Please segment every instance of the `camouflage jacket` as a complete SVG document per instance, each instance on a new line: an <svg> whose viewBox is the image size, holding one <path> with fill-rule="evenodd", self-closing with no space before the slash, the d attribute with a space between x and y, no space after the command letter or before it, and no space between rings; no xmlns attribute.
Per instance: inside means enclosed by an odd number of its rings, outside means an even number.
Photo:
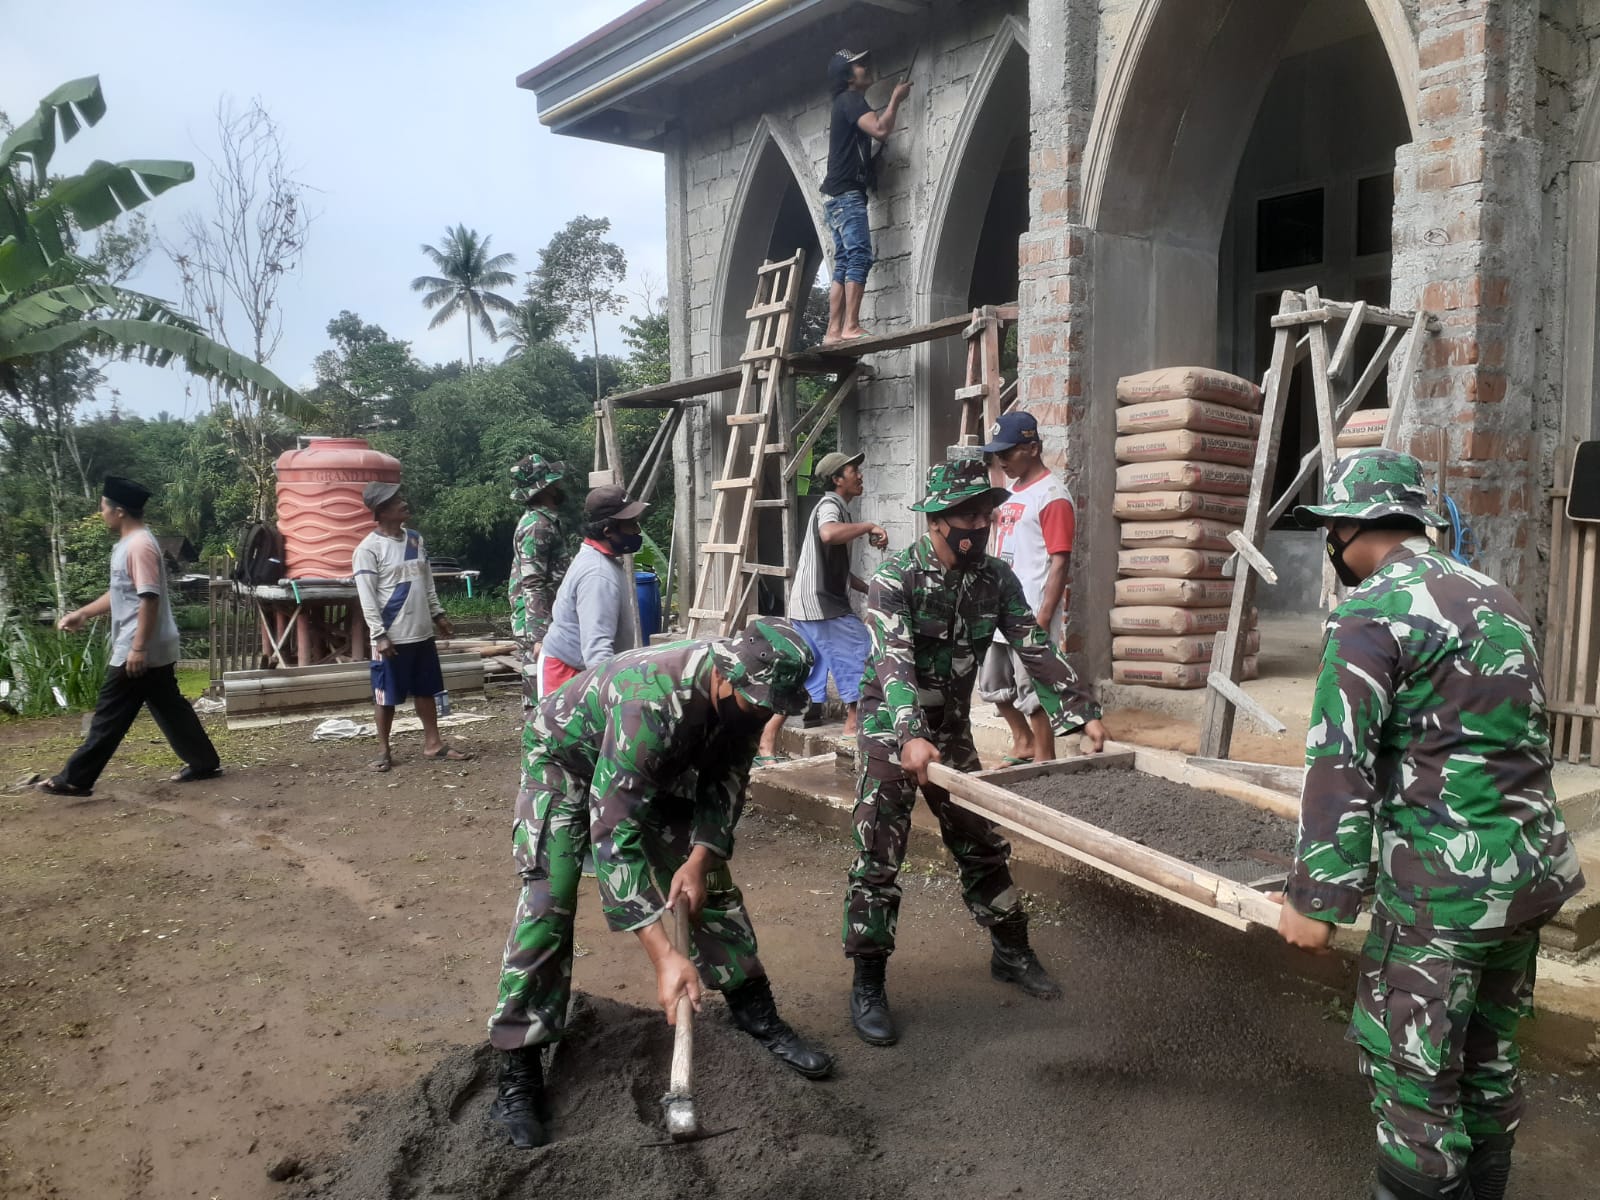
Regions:
<svg viewBox="0 0 1600 1200"><path fill-rule="evenodd" d="M541 641L549 627L555 595L570 561L559 520L553 509L541 507L527 510L519 520L514 537L514 563L508 587L512 613L513 638L527 650Z"/></svg>
<svg viewBox="0 0 1600 1200"><path fill-rule="evenodd" d="M1041 705L1059 731L1069 732L1100 717L1099 705L1078 686L1074 671L1037 622L1010 567L992 555L978 571L945 570L927 535L891 558L874 574L869 587L867 621L872 640L862 683L861 728L869 759L878 760L877 771L897 761L899 747L916 738L938 739L969 735L971 698L980 663L997 633L1016 648L1035 685Z"/></svg>
<svg viewBox="0 0 1600 1200"><path fill-rule="evenodd" d="M649 870L650 825L691 826L691 841L726 860L733 852L733 830L741 811L759 734L729 735L719 724L710 690L713 661L709 642L693 640L626 652L578 675L542 701L525 729L525 749L531 764L543 755L589 785L590 835L604 912L611 927L620 931L641 928L659 917L665 902Z"/></svg>
<svg viewBox="0 0 1600 1200"><path fill-rule="evenodd" d="M1338 922L1353 921L1365 893L1374 890L1376 908L1399 925L1483 936L1551 914L1583 885L1581 872L1554 795L1544 689L1530 623L1507 588L1437 552L1421 537L1406 541L1330 616L1310 720L1298 850L1287 891L1287 899L1306 916Z"/></svg>

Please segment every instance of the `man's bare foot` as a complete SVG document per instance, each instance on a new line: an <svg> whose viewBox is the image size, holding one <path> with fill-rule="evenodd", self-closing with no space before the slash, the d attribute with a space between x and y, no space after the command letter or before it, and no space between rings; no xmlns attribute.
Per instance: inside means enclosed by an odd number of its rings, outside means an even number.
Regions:
<svg viewBox="0 0 1600 1200"><path fill-rule="evenodd" d="M843 341L849 341L862 339L870 336L869 332L859 325L854 327L844 329L836 340Z"/></svg>
<svg viewBox="0 0 1600 1200"><path fill-rule="evenodd" d="M829 326L823 335L819 344L826 345L839 341L841 336L839 328Z"/></svg>

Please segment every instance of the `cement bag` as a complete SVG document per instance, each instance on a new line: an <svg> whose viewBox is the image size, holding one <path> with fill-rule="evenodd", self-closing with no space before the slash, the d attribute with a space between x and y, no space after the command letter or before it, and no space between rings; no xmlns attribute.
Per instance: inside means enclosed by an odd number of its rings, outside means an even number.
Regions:
<svg viewBox="0 0 1600 1200"><path fill-rule="evenodd" d="M1204 663L1186 664L1114 661L1113 666L1113 679L1114 683L1177 689L1196 689L1204 687L1210 672L1210 665ZM1242 663L1241 678L1247 680L1256 678L1258 674L1257 660L1248 656Z"/></svg>
<svg viewBox="0 0 1600 1200"><path fill-rule="evenodd" d="M1237 525L1206 519L1186 519L1173 521L1129 521L1121 524L1121 541L1123 546L1135 548L1147 546L1201 549L1232 549L1226 537Z"/></svg>
<svg viewBox="0 0 1600 1200"><path fill-rule="evenodd" d="M1136 463L1180 459L1219 463L1247 467L1253 465L1256 451L1256 439L1189 431L1167 431L1119 436L1115 443L1115 456L1119 462Z"/></svg>
<svg viewBox="0 0 1600 1200"><path fill-rule="evenodd" d="M1221 578L1223 567L1231 555L1231 550L1226 552L1150 547L1141 547L1136 549L1119 551L1119 573L1125 576L1179 578Z"/></svg>
<svg viewBox="0 0 1600 1200"><path fill-rule="evenodd" d="M1117 493L1114 497L1114 516L1123 520L1141 521L1191 517L1216 520L1233 525L1243 525L1248 498L1189 491L1150 491L1133 493Z"/></svg>
<svg viewBox="0 0 1600 1200"><path fill-rule="evenodd" d="M1116 414L1118 434L1180 430L1226 434L1243 437L1257 437L1262 419L1253 413L1213 402L1184 398L1129 405L1119 408Z"/></svg>
<svg viewBox="0 0 1600 1200"><path fill-rule="evenodd" d="M1228 606L1232 601L1234 581L1224 580L1145 578L1119 579L1115 585L1115 604L1119 606L1132 605L1170 605L1187 608Z"/></svg>
<svg viewBox="0 0 1600 1200"><path fill-rule="evenodd" d="M1257 385L1250 381L1218 370L1196 367L1176 367L1149 371L1124 377L1117 382L1116 397L1119 403L1132 404L1188 398L1212 401L1253 412L1259 411L1262 404L1262 395Z"/></svg>
<svg viewBox="0 0 1600 1200"><path fill-rule="evenodd" d="M1227 628L1230 608L1190 608L1150 605L1112 608L1110 615L1111 632L1115 635L1130 634L1145 636L1178 636L1219 633ZM1253 626L1255 617L1252 611L1246 623Z"/></svg>
<svg viewBox="0 0 1600 1200"><path fill-rule="evenodd" d="M1247 496L1252 480L1251 471L1247 468L1211 463L1173 460L1163 462L1139 463L1118 467L1115 490L1122 492L1171 491L1175 490L1198 491L1222 495Z"/></svg>
<svg viewBox="0 0 1600 1200"><path fill-rule="evenodd" d="M1134 635L1118 636L1113 639L1112 654L1114 659L1126 661L1182 663L1209 663L1221 641L1222 633L1200 635L1155 637ZM1260 645L1260 631L1250 630L1245 633L1245 650L1247 655L1258 653Z"/></svg>
<svg viewBox="0 0 1600 1200"><path fill-rule="evenodd" d="M1343 448L1377 447L1382 444L1391 410L1387 408L1360 410L1353 414L1336 438L1336 447Z"/></svg>

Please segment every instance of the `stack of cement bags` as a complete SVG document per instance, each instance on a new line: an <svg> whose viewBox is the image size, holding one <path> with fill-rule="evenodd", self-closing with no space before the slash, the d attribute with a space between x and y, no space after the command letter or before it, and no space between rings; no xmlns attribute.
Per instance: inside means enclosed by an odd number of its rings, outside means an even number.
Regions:
<svg viewBox="0 0 1600 1200"><path fill-rule="evenodd" d="M1119 381L1116 454L1119 464L1113 514L1122 522L1119 574L1111 620L1115 682L1174 688L1204 687L1214 650L1228 624L1233 582L1221 576L1232 549L1226 537L1244 521L1260 424L1261 393L1253 382L1205 368L1171 368L1125 377ZM1252 614L1243 676L1253 678L1259 641Z"/></svg>

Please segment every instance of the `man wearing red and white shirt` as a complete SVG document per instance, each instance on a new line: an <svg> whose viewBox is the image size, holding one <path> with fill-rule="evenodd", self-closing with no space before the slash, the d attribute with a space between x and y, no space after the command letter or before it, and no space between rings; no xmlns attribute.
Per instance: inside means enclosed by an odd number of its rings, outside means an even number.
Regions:
<svg viewBox="0 0 1600 1200"><path fill-rule="evenodd" d="M1052 642L1059 646L1063 635L1075 517L1071 496L1065 485L1044 466L1037 423L1032 414L1020 411L1004 414L991 430L991 441L982 451L993 456L1012 483L1010 497L995 509L990 551L1013 568L1039 624L1050 632ZM981 699L995 704L1012 732L1013 746L1009 762L1045 761L1054 757L1054 740L1049 720L1035 697L1031 681L1014 650L998 638L991 646L980 672L978 688Z"/></svg>

